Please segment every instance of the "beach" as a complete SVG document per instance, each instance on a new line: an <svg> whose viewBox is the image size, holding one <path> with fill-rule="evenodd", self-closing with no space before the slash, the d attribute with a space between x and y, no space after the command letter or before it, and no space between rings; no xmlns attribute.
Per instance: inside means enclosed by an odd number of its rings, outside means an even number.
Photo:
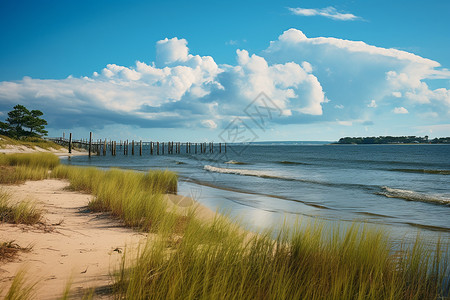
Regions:
<svg viewBox="0 0 450 300"><path fill-rule="evenodd" d="M20 270L25 270L27 283L36 283L33 299L60 299L66 286L70 284L71 295L79 299L92 289L96 289L96 299L110 298L113 271L118 269L124 251L131 253L152 239L156 235L125 226L120 220L107 213L95 213L89 210L88 204L94 196L68 189L69 184L68 180L46 179L37 181L27 181L22 184L0 185L0 189L10 195L12 204L27 201L37 204L38 208L43 211L43 217L39 223L32 225L0 223L0 242L11 241L23 248L29 247L30 251L21 251L17 257L11 260L0 261L0 298L4 297L13 279ZM197 203L192 198L176 195L167 195L166 200L182 214ZM49 152L61 156L68 156L67 151L49 151L18 146L0 150L4 153L20 153ZM214 216L214 212L202 206L197 208L197 216L204 220L211 220ZM85 155L83 151L73 151L72 155Z"/></svg>
<svg viewBox="0 0 450 300"><path fill-rule="evenodd" d="M225 205L231 201L237 205L244 203L235 196L243 197L252 208L272 199L293 202L289 198L216 186L221 177L216 177L214 184L203 183L155 166L147 167L147 172L110 168L114 165L85 168L101 161L109 165L113 158L96 155L85 161L83 156L61 157L62 164L54 155L23 155L2 156L3 169L25 174L27 170L37 169L40 180L2 186L2 193L9 195L11 203L32 202L43 212L39 221L33 225L0 223L0 241L14 243L22 248L17 257L0 262L2 297L23 269L26 279L15 291L25 290L27 286L35 284L32 296L24 299L58 299L69 293L71 297L80 298L91 293L95 299L109 299L113 297L137 299L181 298L216 297L224 292L246 300L260 297L275 298L283 294L290 298L300 299L313 294L320 298L371 294L383 298L394 295L398 298L411 299L405 291L414 290L417 295L428 296L446 292L448 271L439 257L448 257L448 249L411 239L399 249L394 238L372 224L356 220L335 222L314 215L314 210L330 210L315 203L294 202L308 218L296 224L286 223L280 227L270 227L271 211L246 215L235 224L235 212L224 218L210 210L216 200ZM203 169L207 175L214 169L227 176L244 176L257 185L259 181L281 179L274 176L260 176L262 169L256 170L254 162L245 161L241 155L241 161L228 160L224 163L234 166L224 169L219 166ZM174 160L186 169L190 158L180 155L173 158L158 156L159 163ZM149 161L147 157L129 157L116 161L127 164L121 168L129 169L131 160ZM243 229L256 220L264 227L255 234ZM295 165L293 161L282 161L282 165ZM66 165L77 161L82 167ZM448 244L444 237L443 244Z"/></svg>

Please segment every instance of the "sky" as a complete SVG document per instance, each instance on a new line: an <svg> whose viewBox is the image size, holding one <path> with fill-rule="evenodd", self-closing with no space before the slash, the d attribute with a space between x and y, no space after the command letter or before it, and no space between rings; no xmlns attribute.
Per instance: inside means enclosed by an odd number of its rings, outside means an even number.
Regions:
<svg viewBox="0 0 450 300"><path fill-rule="evenodd" d="M43 1L0 0L0 121L6 119L7 113L17 104L43 111L50 137L72 132L75 138L86 138L92 130L95 138L226 142L336 140L345 136L412 135L436 137L450 136L450 17L450 2L445 0L417 1L252 1L121 1L117 0L83 1Z"/></svg>

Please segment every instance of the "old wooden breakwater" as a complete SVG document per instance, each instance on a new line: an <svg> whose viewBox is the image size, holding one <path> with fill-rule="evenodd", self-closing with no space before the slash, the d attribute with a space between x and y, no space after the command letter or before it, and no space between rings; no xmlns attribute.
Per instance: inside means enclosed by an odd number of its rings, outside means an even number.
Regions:
<svg viewBox="0 0 450 300"><path fill-rule="evenodd" d="M227 149L227 144L223 143L205 142L201 143L179 142L170 141L166 142L153 141L145 142L141 140L137 141L133 140L122 140L118 142L113 140L101 139L93 140L91 131L89 139L72 140L72 133L68 134L70 138L66 139L64 133L62 138L47 138L56 143L64 146L68 146L70 154L73 148L79 148L86 149L89 155L105 155L109 154L113 156L117 155L118 151L124 155L137 155L141 156L145 154L154 155L177 154L199 154L214 153L214 151L222 152L226 153Z"/></svg>

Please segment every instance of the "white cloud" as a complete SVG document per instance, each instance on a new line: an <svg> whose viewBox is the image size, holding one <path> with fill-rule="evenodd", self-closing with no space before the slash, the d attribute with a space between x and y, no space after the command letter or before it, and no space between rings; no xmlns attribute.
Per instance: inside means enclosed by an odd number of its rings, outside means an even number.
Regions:
<svg viewBox="0 0 450 300"><path fill-rule="evenodd" d="M307 16L321 16L329 18L335 20L347 21L351 21L361 19L360 17L353 15L355 14L348 13L338 12L336 8L330 6L322 9L317 9L295 8L288 8L294 15Z"/></svg>
<svg viewBox="0 0 450 300"><path fill-rule="evenodd" d="M371 102L366 106L371 108L375 108L379 105L377 105L375 100L371 100Z"/></svg>
<svg viewBox="0 0 450 300"><path fill-rule="evenodd" d="M175 37L171 39L166 38L157 42L156 53L157 53L156 60L156 64L159 66L164 66L169 65L176 62L185 62L188 58L188 54L189 50L187 47L187 41L184 39L179 39Z"/></svg>
<svg viewBox="0 0 450 300"><path fill-rule="evenodd" d="M153 62L137 62L133 67L110 64L90 77L74 78L70 76L61 80L44 80L27 78L12 82L0 82L0 111L7 112L17 103L43 110L49 122L64 129L73 125L91 127L117 123L146 127L220 128L226 126L230 118L238 116L245 117L244 109L262 91L282 110L282 116L275 116L272 121L285 124L300 123L321 123L359 126L363 124L354 120L377 120L393 111L418 116L425 112L436 117L435 121L445 122L450 116L450 90L431 83L434 78L450 78L447 69L441 69L439 63L404 51L373 46L362 42L323 37L309 38L300 30L290 29L283 33L264 51L255 55L242 48L236 51L236 62L232 65L219 65L211 56L190 55L186 40L177 38L165 39L156 43L156 56Z"/></svg>
<svg viewBox="0 0 450 300"><path fill-rule="evenodd" d="M397 114L407 114L409 113L407 109L403 107L395 107L393 110L394 113Z"/></svg>

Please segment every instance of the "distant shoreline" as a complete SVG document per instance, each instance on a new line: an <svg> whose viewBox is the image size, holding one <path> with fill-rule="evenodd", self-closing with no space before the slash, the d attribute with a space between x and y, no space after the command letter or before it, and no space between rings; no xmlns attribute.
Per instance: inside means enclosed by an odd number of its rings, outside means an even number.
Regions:
<svg viewBox="0 0 450 300"><path fill-rule="evenodd" d="M339 139L339 141L332 144L375 144L398 145L408 145L431 144L450 144L450 137L443 137L431 139L427 136L422 137L414 136L381 136L377 137L346 137Z"/></svg>

